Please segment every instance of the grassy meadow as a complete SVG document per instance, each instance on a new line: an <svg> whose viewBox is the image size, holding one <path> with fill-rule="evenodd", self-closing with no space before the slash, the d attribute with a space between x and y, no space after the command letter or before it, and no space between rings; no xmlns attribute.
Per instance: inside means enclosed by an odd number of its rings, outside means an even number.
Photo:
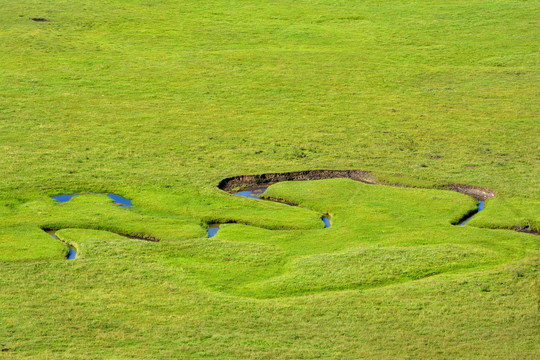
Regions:
<svg viewBox="0 0 540 360"><path fill-rule="evenodd" d="M31 359L537 359L540 355L540 237L513 231L515 227L540 231L539 71L540 5L539 1L302 1L0 0L0 358ZM222 179L239 175L314 169L358 169L371 171L381 185L370 185L344 178L273 184L264 195L283 199L299 206L232 196L216 187ZM498 197L486 201L486 207L462 228L454 225L478 205L472 197L440 188L450 182L494 189ZM113 192L133 200L133 208L117 207L103 192ZM223 223L215 238L208 238L206 229L209 223ZM50 196L85 192L63 204ZM77 249L77 259L67 262L68 244ZM321 215L327 214L333 226L324 229ZM43 230L56 229L57 241Z"/></svg>

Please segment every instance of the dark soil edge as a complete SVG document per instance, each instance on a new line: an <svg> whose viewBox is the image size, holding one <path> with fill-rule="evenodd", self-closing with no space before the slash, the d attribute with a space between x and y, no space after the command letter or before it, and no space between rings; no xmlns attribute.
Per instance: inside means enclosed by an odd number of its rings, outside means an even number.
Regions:
<svg viewBox="0 0 540 360"><path fill-rule="evenodd" d="M468 195L478 200L483 201L496 197L496 192L493 190L481 187L466 184L462 184L452 183L453 184L443 185L443 189L451 190Z"/></svg>
<svg viewBox="0 0 540 360"><path fill-rule="evenodd" d="M269 197L261 196L260 199L275 202L285 204L291 206L297 207L301 207L299 204L291 202L281 198ZM314 211L313 209L312 211Z"/></svg>
<svg viewBox="0 0 540 360"><path fill-rule="evenodd" d="M540 231L532 229L528 227L516 227L514 230L518 232L522 232L524 233L531 234L535 235L540 236Z"/></svg>
<svg viewBox="0 0 540 360"><path fill-rule="evenodd" d="M224 179L218 184L218 188L225 191L230 191L234 189L240 189L249 187L269 185L284 181L299 181L318 180L334 178L346 178L370 184L377 184L377 180L373 174L367 171L357 170L307 170L309 171L304 171L280 173L270 173L255 175L242 175Z"/></svg>
<svg viewBox="0 0 540 360"><path fill-rule="evenodd" d="M140 240L152 242L158 242L161 240L160 239L150 236L137 236L119 232L109 230L105 229L89 228L85 228L84 229L93 230L104 231L116 234L129 239L136 240ZM40 229L50 234L65 229L69 229L69 227L63 227L58 229L54 228L51 228L45 227ZM83 229L83 228L72 228L75 229Z"/></svg>
<svg viewBox="0 0 540 360"><path fill-rule="evenodd" d="M268 186L272 184L284 181L300 181L317 180L337 178L346 178L362 182L367 184L396 186L405 187L412 187L399 184L386 184L379 182L374 174L368 171L358 170L307 170L303 171L280 173L269 173L254 175L243 175L231 177L222 180L218 185L219 189L229 192L255 186ZM488 199L496 197L496 192L490 189L466 184L451 183L449 184L442 184L438 189L455 191L472 197L478 200L484 201Z"/></svg>
<svg viewBox="0 0 540 360"><path fill-rule="evenodd" d="M456 222L452 222L452 225L454 225L458 226L463 222L467 220L475 215L479 212L478 209L476 209L468 212L464 215L457 221Z"/></svg>

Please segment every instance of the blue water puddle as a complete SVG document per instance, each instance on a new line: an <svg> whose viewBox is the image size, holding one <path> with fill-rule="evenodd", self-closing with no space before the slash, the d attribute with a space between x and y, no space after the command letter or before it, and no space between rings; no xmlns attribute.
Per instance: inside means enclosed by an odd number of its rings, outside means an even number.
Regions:
<svg viewBox="0 0 540 360"><path fill-rule="evenodd" d="M463 226L471 220L476 214L484 209L485 205L485 201L479 201L478 207L477 211L470 216L468 217L458 224L458 226Z"/></svg>
<svg viewBox="0 0 540 360"><path fill-rule="evenodd" d="M72 247L68 245L67 244L69 251L68 255L67 260L74 260L76 257L76 250ZM53 233L49 233L50 236L57 240L62 241Z"/></svg>
<svg viewBox="0 0 540 360"><path fill-rule="evenodd" d="M324 223L325 224L325 228L329 228L331 226L330 221L330 219L324 216L323 215L322 220Z"/></svg>
<svg viewBox="0 0 540 360"><path fill-rule="evenodd" d="M107 193L108 197L114 200L114 202L120 205L120 207L131 207L132 205L132 201L119 195L111 193Z"/></svg>
<svg viewBox="0 0 540 360"><path fill-rule="evenodd" d="M484 209L485 205L485 201L479 201L478 210L478 212L482 211Z"/></svg>
<svg viewBox="0 0 540 360"><path fill-rule="evenodd" d="M71 195L61 195L50 197L55 200L56 200L61 203L67 202L73 198L75 196L80 194L73 194Z"/></svg>
<svg viewBox="0 0 540 360"><path fill-rule="evenodd" d="M207 230L207 231L209 238L211 238L215 236L219 230L219 224L211 224Z"/></svg>
<svg viewBox="0 0 540 360"><path fill-rule="evenodd" d="M89 194L100 195L106 195L110 198L113 199L116 204L120 205L120 207L128 208L132 206L132 201L119 195L112 193L91 193ZM70 201L73 197L81 195L85 195L84 194L80 194L76 193L78 194L69 194L55 196L51 197L52 199L56 200L60 203L64 203Z"/></svg>

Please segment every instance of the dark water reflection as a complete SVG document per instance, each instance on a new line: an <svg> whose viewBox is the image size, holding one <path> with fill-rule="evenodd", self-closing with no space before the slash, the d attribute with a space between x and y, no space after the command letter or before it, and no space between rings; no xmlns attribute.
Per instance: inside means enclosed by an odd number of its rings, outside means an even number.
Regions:
<svg viewBox="0 0 540 360"><path fill-rule="evenodd" d="M235 195L252 198L255 199L260 199L260 197L267 189L267 187L254 187L256 188L252 188L246 189L240 192L234 193L234 195Z"/></svg>

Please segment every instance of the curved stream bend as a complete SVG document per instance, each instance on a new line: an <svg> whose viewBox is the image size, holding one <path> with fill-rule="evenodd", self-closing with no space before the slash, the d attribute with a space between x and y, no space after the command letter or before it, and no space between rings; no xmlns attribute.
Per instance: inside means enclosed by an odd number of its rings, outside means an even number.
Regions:
<svg viewBox="0 0 540 360"><path fill-rule="evenodd" d="M69 252L67 258L67 260L74 260L76 257L76 249L72 246L59 239L56 233L59 230L43 230L46 232L53 238L62 242L68 246Z"/></svg>
<svg viewBox="0 0 540 360"><path fill-rule="evenodd" d="M380 183L375 176L375 175L368 171L358 170L309 170L303 171L280 173L270 173L255 175L241 175L224 179L218 184L218 188L233 194L258 199L266 190L272 184L284 181L299 181L318 180L336 178L346 178L362 182L367 184L380 185L390 185ZM496 197L495 191L489 189L465 184L449 183L441 185L440 190L449 190L459 192L472 197L479 201L478 209L472 213L467 214L455 225L464 226L475 215L479 212L484 209L486 200ZM209 237L213 237L219 229L219 224L211 224L208 229ZM322 218L326 228L330 226L330 220L326 217ZM395 186L407 187L401 184L391 184ZM242 191L236 192L232 192L236 189L241 189Z"/></svg>
<svg viewBox="0 0 540 360"><path fill-rule="evenodd" d="M379 185L391 185L401 187L407 187L406 185L400 184L390 184L380 182L373 173L366 171L355 169L357 170L312 170L281 173L269 173L254 175L243 175L226 178L221 181L218 185L219 189L229 192L236 189L254 188L263 186L267 187L275 183L286 181L296 181L319 180L337 178L346 178L368 184ZM470 196L480 201L484 201L488 199L496 197L496 192L490 189L471 185L454 183L448 183L440 185L439 189L459 192Z"/></svg>
<svg viewBox="0 0 540 360"><path fill-rule="evenodd" d="M369 184L382 185L372 173L368 171L358 170L310 170L304 171L281 173L271 173L255 175L244 175L232 177L224 179L218 184L218 188L238 196L242 196L260 200L260 196L264 193L269 186L275 183L285 181L299 181L318 180L334 178L347 178ZM475 215L485 208L485 200L496 197L496 193L492 190L485 188L464 184L449 183L442 186L440 190L450 190L462 193L472 197L479 201L478 210L471 214L467 214L463 219L459 221L456 225L463 226ZM88 194L106 195L112 199L121 207L128 208L132 207L132 201L119 195L112 193L90 193ZM73 194L67 194L50 197L61 203L69 202L74 196L83 195L85 193L77 193ZM210 238L215 236L219 230L220 224L214 223L208 225L207 233ZM130 237L124 234L118 234L134 239L150 241L158 241L153 238ZM326 228L331 226L328 216L321 216ZM71 260L76 256L76 250L70 247L70 254L67 259ZM537 233L526 228L515 230L536 234ZM57 239L55 231L52 233L48 231L50 235ZM233 189L240 189L242 191L232 192ZM400 184L393 184L396 186L404 186ZM276 201L271 199L264 199L268 201Z"/></svg>
<svg viewBox="0 0 540 360"><path fill-rule="evenodd" d="M469 214L465 215L466 216L455 225L459 226L463 226L468 222L478 213L484 209L485 205L485 201L479 201L478 208L477 210Z"/></svg>
<svg viewBox="0 0 540 360"><path fill-rule="evenodd" d="M132 208L132 202L131 200L116 194L112 193L77 193L73 194L66 194L54 196L50 197L60 203L64 203L70 201L73 197L83 195L89 194L96 195L106 195L110 198L114 200L114 203L124 208ZM145 237L133 236L108 230L104 230L131 239L136 240L140 240L156 242L160 240L151 237ZM72 260L76 258L76 249L70 245L66 244L69 248L69 253L67 259ZM60 229L46 229L42 229L55 239L63 242L55 233Z"/></svg>
<svg viewBox="0 0 540 360"><path fill-rule="evenodd" d="M264 186L260 186L249 188L245 188L241 191L233 193L233 195L241 196L259 200L276 201L271 199L261 199L260 196L266 191L270 184ZM220 224L209 224L207 231L210 238L214 237L218 233ZM321 218L325 225L325 229L331 226L329 217L323 215Z"/></svg>
<svg viewBox="0 0 540 360"><path fill-rule="evenodd" d="M61 229L54 229L42 228L42 230L49 234L53 238L67 245L69 249L69 253L67 259L72 260L76 258L76 248L60 239L55 233ZM134 240L138 240L154 242L158 242L159 240L152 237L144 238L145 237L134 236L122 233L112 231L108 230L99 230L104 231L118 235L119 235L128 239Z"/></svg>

